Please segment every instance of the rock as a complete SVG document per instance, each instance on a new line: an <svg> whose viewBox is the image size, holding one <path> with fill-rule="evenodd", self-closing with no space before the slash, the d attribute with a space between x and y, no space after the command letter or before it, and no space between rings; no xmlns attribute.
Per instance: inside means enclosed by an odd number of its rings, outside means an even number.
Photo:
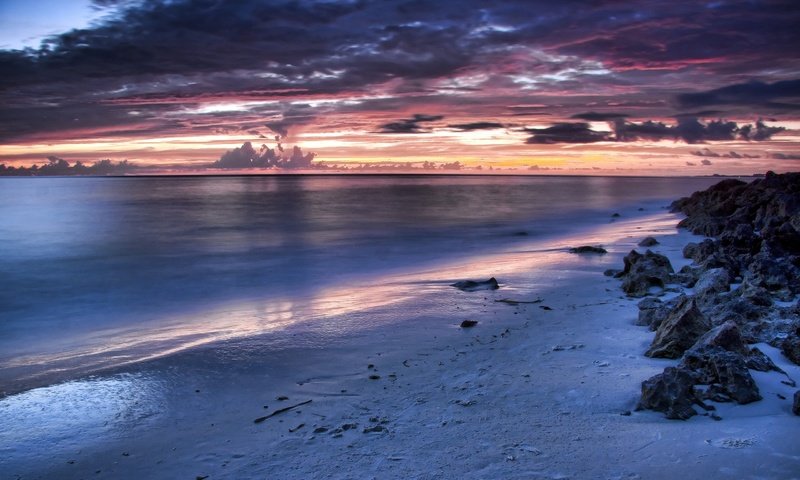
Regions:
<svg viewBox="0 0 800 480"><path fill-rule="evenodd" d="M784 371L773 362L769 357L756 347L753 347L748 353L746 360L747 367L750 369L763 372L774 371L783 373Z"/></svg>
<svg viewBox="0 0 800 480"><path fill-rule="evenodd" d="M621 274L621 270L615 269L607 269L603 272L604 276L612 277L615 277Z"/></svg>
<svg viewBox="0 0 800 480"><path fill-rule="evenodd" d="M673 269L667 257L648 250L644 254L640 254L633 249L624 259L624 268L622 272L619 276L623 277L622 288L629 296L639 297L647 295L652 288L656 287L662 289L670 280L673 273Z"/></svg>
<svg viewBox="0 0 800 480"><path fill-rule="evenodd" d="M599 246L580 246L578 247L574 247L569 249L569 253L578 253L576 254L588 253L603 254L607 253L607 250Z"/></svg>
<svg viewBox="0 0 800 480"><path fill-rule="evenodd" d="M658 245L659 243L654 237L650 236L649 236L641 240L638 244L638 246L647 247Z"/></svg>
<svg viewBox="0 0 800 480"><path fill-rule="evenodd" d="M757 306L768 307L772 306L774 302L768 291L765 288L753 285L746 281L742 283L736 293L743 299Z"/></svg>
<svg viewBox="0 0 800 480"><path fill-rule="evenodd" d="M683 296L677 303L657 329L655 337L650 347L644 355L655 358L678 358L688 349L704 334L711 328L710 324L697 307L694 298Z"/></svg>
<svg viewBox="0 0 800 480"><path fill-rule="evenodd" d="M687 265L682 267L678 273L674 275L674 280L679 283L683 286L689 288L693 288L702 273L701 269L697 268L693 268Z"/></svg>
<svg viewBox="0 0 800 480"><path fill-rule="evenodd" d="M640 400L636 408L638 410L647 409L664 412L667 418L685 420L697 414L692 405L696 403L696 397L694 391L694 377L685 370L674 367L667 367L663 373L654 376L642 383Z"/></svg>
<svg viewBox="0 0 800 480"><path fill-rule="evenodd" d="M450 285L464 291L471 292L483 290L494 290L499 289L499 285L496 279L493 277L488 280L482 281L475 281L469 280L459 281L454 283Z"/></svg>
<svg viewBox="0 0 800 480"><path fill-rule="evenodd" d="M710 386L703 396L714 401L725 401L729 399L741 404L751 403L762 398L755 382L750 374L744 357L738 353L726 350L719 346L705 345L699 348L688 351L681 361L680 367L687 369L695 374L696 383Z"/></svg>
<svg viewBox="0 0 800 480"><path fill-rule="evenodd" d="M463 328L470 328L476 326L479 322L475 320L465 320L461 322L460 327Z"/></svg>
<svg viewBox="0 0 800 480"><path fill-rule="evenodd" d="M781 352L790 360L794 363L800 365L800 331L795 331L781 342Z"/></svg>
<svg viewBox="0 0 800 480"><path fill-rule="evenodd" d="M683 250L683 254L684 258L690 259L699 264L708 257L718 252L719 249L717 243L711 239L706 239L698 244L696 243L690 243L685 246Z"/></svg>
<svg viewBox="0 0 800 480"><path fill-rule="evenodd" d="M638 303L639 313L638 318L635 324L641 326L647 326L654 332L661 324L675 304L675 301L663 302L655 297L650 297L644 299Z"/></svg>
<svg viewBox="0 0 800 480"><path fill-rule="evenodd" d="M719 347L725 350L741 354L742 355L748 355L749 351L741 337L738 326L735 322L729 320L722 324L710 330L700 337L692 347L692 351L706 346Z"/></svg>
<svg viewBox="0 0 800 480"><path fill-rule="evenodd" d="M792 412L796 415L800 416L800 390L799 390L794 393L793 403Z"/></svg>
<svg viewBox="0 0 800 480"><path fill-rule="evenodd" d="M703 297L729 291L730 277L728 271L723 268L713 268L703 273L698 279L694 286L694 292L697 297Z"/></svg>
<svg viewBox="0 0 800 480"><path fill-rule="evenodd" d="M618 218L622 216L618 213L615 213L610 216L613 218Z"/></svg>

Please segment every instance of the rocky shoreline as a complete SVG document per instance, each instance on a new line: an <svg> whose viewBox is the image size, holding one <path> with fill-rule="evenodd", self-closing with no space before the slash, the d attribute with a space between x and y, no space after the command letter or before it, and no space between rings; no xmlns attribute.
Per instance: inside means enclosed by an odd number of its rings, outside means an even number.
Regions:
<svg viewBox="0 0 800 480"><path fill-rule="evenodd" d="M675 272L667 257L649 250L642 254L633 249L625 258L623 270L605 272L622 280L621 288L630 297L641 297L637 325L646 326L655 332L655 337L645 355L654 358L678 359L679 363L642 382L642 394L637 408L663 412L670 419L687 419L698 414L697 407L716 420L721 420L710 401L745 404L761 400L761 394L749 371L774 371L785 376L781 382L792 387L798 384L758 349L747 344L765 343L781 349L782 353L795 364L800 364L800 305L796 301L800 285L800 173L775 174L769 171L765 177L748 183L733 179L725 180L705 190L673 202L671 210L687 215L677 226L710 238L684 246L683 256L694 263ZM793 397L793 412L800 416L800 389ZM647 239L642 246L653 246L653 242Z"/></svg>

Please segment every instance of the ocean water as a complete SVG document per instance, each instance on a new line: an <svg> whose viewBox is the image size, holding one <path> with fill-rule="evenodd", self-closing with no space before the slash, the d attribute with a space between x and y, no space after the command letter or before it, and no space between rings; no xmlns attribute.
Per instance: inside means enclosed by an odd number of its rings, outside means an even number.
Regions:
<svg viewBox="0 0 800 480"><path fill-rule="evenodd" d="M615 211L652 211L668 205L670 201L717 182L710 178L531 177L527 176L340 176L306 176L110 178L2 178L0 186L0 393L20 376L31 376L93 357L99 367L169 352L178 343L182 348L214 339L261 334L304 319L282 313L282 303L303 299L338 286L363 283L384 274L430 267L451 258L475 255L573 231L598 222L608 222ZM246 328L222 325L225 306L257 300L265 313ZM349 301L369 307L369 299Z"/></svg>

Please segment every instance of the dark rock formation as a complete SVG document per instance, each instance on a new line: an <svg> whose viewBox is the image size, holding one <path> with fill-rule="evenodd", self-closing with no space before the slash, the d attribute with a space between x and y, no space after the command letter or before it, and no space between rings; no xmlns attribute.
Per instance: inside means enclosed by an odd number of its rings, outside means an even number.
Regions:
<svg viewBox="0 0 800 480"><path fill-rule="evenodd" d="M744 404L759 400L762 398L756 385L749 371L745 360L741 354L726 350L719 346L706 345L687 352L681 362L681 366L692 372L697 384L709 386L702 394L702 398L720 402L729 401L735 401L740 404Z"/></svg>
<svg viewBox="0 0 800 480"><path fill-rule="evenodd" d="M647 247L658 245L659 243L654 237L650 236L649 236L641 240L638 244L638 246Z"/></svg>
<svg viewBox="0 0 800 480"><path fill-rule="evenodd" d="M683 296L677 303L673 309L669 312L656 331L656 335L650 347L644 355L655 358L678 358L689 348L693 346L698 339L708 331L711 325L699 310L693 297Z"/></svg>
<svg viewBox="0 0 800 480"><path fill-rule="evenodd" d="M786 357L794 363L800 365L800 327L799 327L781 342L781 351Z"/></svg>
<svg viewBox="0 0 800 480"><path fill-rule="evenodd" d="M694 286L695 295L702 298L710 295L714 295L728 291L730 283L730 276L727 270L723 268L713 268L708 270L707 270L699 277Z"/></svg>
<svg viewBox="0 0 800 480"><path fill-rule="evenodd" d="M607 250L599 246L580 246L578 247L574 247L569 249L569 253L578 253L576 254L588 253L603 254L607 253Z"/></svg>
<svg viewBox="0 0 800 480"><path fill-rule="evenodd" d="M499 289L499 285L496 279L493 277L488 280L484 281L475 281L469 280L459 281L450 285L464 291L470 292L484 290L494 290Z"/></svg>
<svg viewBox="0 0 800 480"><path fill-rule="evenodd" d="M463 320L460 325L461 328L470 328L476 326L479 322L475 320Z"/></svg>
<svg viewBox="0 0 800 480"><path fill-rule="evenodd" d="M624 269L618 276L623 278L622 288L629 296L640 297L647 295L654 288L663 289L665 285L671 281L674 271L667 257L648 250L643 254L638 253L636 250L632 250L624 259Z"/></svg>
<svg viewBox="0 0 800 480"><path fill-rule="evenodd" d="M673 203L673 210L687 215L678 225L710 238L686 245L682 254L694 263L675 274L655 262L644 262L644 256L634 251L625 258L624 270L616 276L623 278L623 290L630 295L645 295L654 286L675 283L695 290L691 296L683 295L665 302L651 297L640 302L637 324L656 329L656 336L646 355L653 357L680 358L680 363L644 382L639 407L664 412L668 418L686 419L695 414L693 405L704 406L703 400L732 401L743 404L760 400L761 396L749 370L783 372L759 348L748 348L747 343L765 342L780 348L788 359L800 365L800 306L796 300L800 290L800 173L777 175L769 171L764 178L750 183L729 179ZM800 416L800 391L794 397L794 412Z"/></svg>
<svg viewBox="0 0 800 480"><path fill-rule="evenodd" d="M738 353L742 355L748 355L749 351L740 334L737 324L732 321L728 321L710 330L700 337L692 347L692 350L697 350L706 347L718 347L731 352Z"/></svg>
<svg viewBox="0 0 800 480"><path fill-rule="evenodd" d="M641 398L637 406L637 410L647 409L664 412L667 418L685 420L697 414L692 405L698 402L694 390L694 377L686 370L674 367L667 367L663 373L655 375L642 383L641 392Z"/></svg>
<svg viewBox="0 0 800 480"><path fill-rule="evenodd" d="M799 390L795 392L793 400L793 405L792 410L794 414L800 416L800 390Z"/></svg>

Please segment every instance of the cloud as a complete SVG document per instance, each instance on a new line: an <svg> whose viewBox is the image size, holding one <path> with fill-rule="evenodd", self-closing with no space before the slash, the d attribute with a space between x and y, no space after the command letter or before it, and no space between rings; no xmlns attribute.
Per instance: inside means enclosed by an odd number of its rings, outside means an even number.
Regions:
<svg viewBox="0 0 800 480"><path fill-rule="evenodd" d="M733 141L738 139L750 141L768 141L774 134L784 131L785 127L769 127L760 120L754 124L737 125L734 121L716 120L704 123L693 117L680 117L675 125L649 120L638 123L618 119L612 123L613 133L592 130L588 123L558 123L546 128L527 128L523 131L534 134L525 142L533 144L578 143L593 143L601 141L630 142L642 140L651 141L669 140L680 141L690 144L703 143L707 141Z"/></svg>
<svg viewBox="0 0 800 480"><path fill-rule="evenodd" d="M800 79L767 83L756 81L732 85L703 92L681 94L677 96L678 105L685 108L698 108L723 105L744 106L757 106L780 110L800 110Z"/></svg>
<svg viewBox="0 0 800 480"><path fill-rule="evenodd" d="M745 153L738 153L734 151L730 151L725 153L718 153L713 151L708 148L706 148L699 150L695 151L691 151L690 154L697 156L714 158L751 159L761 158L761 155L753 155Z"/></svg>
<svg viewBox="0 0 800 480"><path fill-rule="evenodd" d="M312 114L310 105L302 105L300 106L293 106L281 114L281 118L277 120L266 122L264 125L282 138L288 137L290 128L311 123L315 118L315 114Z"/></svg>
<svg viewBox="0 0 800 480"><path fill-rule="evenodd" d="M451 124L447 127L463 131L468 131L481 130L494 129L505 128L505 125L501 123L491 122L471 122L473 123L455 124Z"/></svg>
<svg viewBox="0 0 800 480"><path fill-rule="evenodd" d="M572 115L570 118L575 119L579 119L589 121L612 121L620 119L629 117L630 115L621 113L603 112L595 112L591 111L593 112L580 113Z"/></svg>
<svg viewBox="0 0 800 480"><path fill-rule="evenodd" d="M693 117L679 117L676 125L668 125L662 122L657 122L649 120L641 123L633 123L620 120L614 123L615 141L625 141L648 140L655 141L668 139L681 140L689 144L702 143L708 141L732 141L738 139L750 141L762 141L769 140L772 136L785 130L785 127L771 127L758 120L755 125L750 124L738 125L733 121L715 120L704 123Z"/></svg>
<svg viewBox="0 0 800 480"><path fill-rule="evenodd" d="M445 117L441 115L414 114L412 118L406 119L402 119L398 121L384 124L379 127L378 133L401 134L412 134L427 133L431 130L426 129L418 124L423 123L432 122L441 120Z"/></svg>
<svg viewBox="0 0 800 480"><path fill-rule="evenodd" d="M770 154L770 158L782 160L800 160L800 154L793 154L777 153L778 152Z"/></svg>
<svg viewBox="0 0 800 480"><path fill-rule="evenodd" d="M316 155L313 153L303 154L302 149L297 146L292 147L291 154L285 154L283 149L280 145L274 150L263 144L258 151L254 148L251 142L245 142L242 146L226 152L215 162L210 165L212 168L233 169L260 168L285 168L289 169L312 168L312 162Z"/></svg>
<svg viewBox="0 0 800 480"><path fill-rule="evenodd" d="M558 123L546 128L526 128L525 131L534 135L527 139L526 143L533 144L579 143L591 143L609 140L609 133L595 131L590 128L588 123Z"/></svg>

